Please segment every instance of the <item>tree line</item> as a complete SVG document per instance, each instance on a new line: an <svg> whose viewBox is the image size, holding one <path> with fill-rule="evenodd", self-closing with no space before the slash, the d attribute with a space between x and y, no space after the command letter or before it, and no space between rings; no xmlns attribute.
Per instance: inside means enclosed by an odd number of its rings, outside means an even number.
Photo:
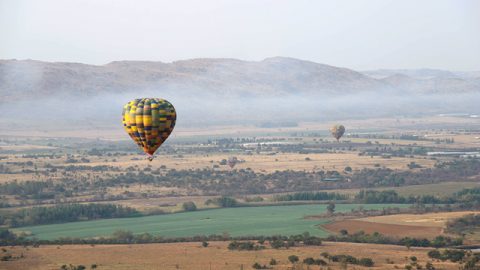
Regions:
<svg viewBox="0 0 480 270"><path fill-rule="evenodd" d="M331 192L299 192L291 194L276 195L272 198L276 201L325 201L334 200L338 201L342 200L346 200L350 197L348 195Z"/></svg>
<svg viewBox="0 0 480 270"><path fill-rule="evenodd" d="M24 209L17 211L5 211L0 217L0 224L12 227L46 224L69 222L75 221L108 218L118 218L139 216L142 214L133 208L112 204L59 204L49 207L36 207Z"/></svg>
<svg viewBox="0 0 480 270"><path fill-rule="evenodd" d="M435 196L431 195L409 196L402 196L393 190L375 191L377 190L362 190L357 194L355 195L354 200L356 203L375 204L391 203L410 204L461 204L467 207L476 207L480 206L480 188L471 188L467 189L464 189L449 196Z"/></svg>
<svg viewBox="0 0 480 270"><path fill-rule="evenodd" d="M453 238L445 236L438 236L432 240L424 238L413 238L409 237L399 238L390 237L376 232L372 234L366 234L365 232L361 231L350 234L346 231L342 231L344 232L339 235L332 235L327 237L326 240L331 241L343 242L364 243L381 244L385 244L400 245L408 247L433 247L438 248L452 246L458 246L463 244L463 238Z"/></svg>

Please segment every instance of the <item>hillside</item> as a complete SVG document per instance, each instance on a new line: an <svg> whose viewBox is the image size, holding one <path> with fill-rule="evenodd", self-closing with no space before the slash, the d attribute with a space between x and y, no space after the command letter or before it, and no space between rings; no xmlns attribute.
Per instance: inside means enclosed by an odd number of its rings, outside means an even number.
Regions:
<svg viewBox="0 0 480 270"><path fill-rule="evenodd" d="M11 129L54 128L69 128L82 126L99 127L114 126L117 122L123 105L131 99L144 96L152 96L166 98L174 104L179 116L178 126L222 124L258 124L266 122L282 123L286 121L296 122L336 120L347 118L368 118L429 115L451 113L479 114L477 101L480 94L480 79L475 77L448 76L424 77L415 75L413 71L408 74L394 73L384 77L317 63L290 58L276 57L258 61L244 61L233 59L197 59L178 61L170 63L139 61L119 61L100 66L72 63L52 63L30 60L0 60L0 103L3 113L0 126Z"/></svg>
<svg viewBox="0 0 480 270"><path fill-rule="evenodd" d="M275 57L256 62L244 61L232 59L197 59L178 61L170 63L139 61L120 61L98 66L75 63L53 63L29 60L0 60L0 100L17 100L47 97L53 95L82 96L94 96L100 93L123 93L153 90L172 91L182 94L207 94L234 97L252 97L259 96L270 97L288 94L311 94L334 95L371 91L375 92L386 91L409 91L423 93L480 92L480 80L473 78L463 78L447 71L440 73L442 76L415 78L403 73L388 74L385 70L380 74L389 75L379 79L378 73L368 72L364 74L352 70L290 58Z"/></svg>

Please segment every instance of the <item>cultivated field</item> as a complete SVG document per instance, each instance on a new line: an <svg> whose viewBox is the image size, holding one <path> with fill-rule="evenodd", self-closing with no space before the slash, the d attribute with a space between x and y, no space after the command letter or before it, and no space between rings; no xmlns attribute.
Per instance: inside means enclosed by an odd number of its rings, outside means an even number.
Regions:
<svg viewBox="0 0 480 270"><path fill-rule="evenodd" d="M468 214L480 214L480 211L459 211L457 212L444 212L438 213L416 214L402 214L394 215L378 216L363 218L359 219L359 220L371 222L382 223L386 224L407 225L411 225L429 227L444 227L447 221L451 219L458 218Z"/></svg>
<svg viewBox="0 0 480 270"><path fill-rule="evenodd" d="M179 237L201 235L222 234L227 233L232 236L258 235L292 235L307 232L316 236L327 236L329 233L317 226L328 221L326 220L303 219L305 216L322 214L326 212L326 205L313 205L276 206L246 207L215 209L202 211L132 218L110 219L75 222L61 224L43 225L18 228L13 230L17 232L25 231L40 239L55 239L61 237L84 237L109 236L117 229L129 230L136 234L145 232L166 237ZM339 204L336 208L336 212L347 212L360 206L366 209L381 209L389 207L408 207L408 205L372 204L365 205L355 204Z"/></svg>
<svg viewBox="0 0 480 270"><path fill-rule="evenodd" d="M338 234L342 230L346 230L351 234L362 231L368 234L372 234L376 232L380 233L384 235L397 237L400 238L404 237L423 238L427 238L432 239L436 237L442 233L442 228L438 227L433 227L409 225L405 225L389 224L373 222L364 221L352 219L343 220L334 222L328 224L322 225L322 228Z"/></svg>
<svg viewBox="0 0 480 270"><path fill-rule="evenodd" d="M432 239L444 233L444 228L449 220L461 217L468 214L479 214L480 212L476 211L461 211L457 212L449 212L418 214L403 214L376 216L363 218L338 220L333 222L322 225L322 228L332 232L338 233L344 229L351 233L362 231L369 234L377 232L386 235L400 238L403 237L426 238Z"/></svg>

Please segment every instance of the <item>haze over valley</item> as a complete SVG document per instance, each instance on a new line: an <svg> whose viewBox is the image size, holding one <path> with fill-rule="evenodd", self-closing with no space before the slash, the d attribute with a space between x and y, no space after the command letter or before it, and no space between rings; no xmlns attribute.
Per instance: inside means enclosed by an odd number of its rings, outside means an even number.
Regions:
<svg viewBox="0 0 480 270"><path fill-rule="evenodd" d="M0 105L4 110L0 125L14 129L36 128L63 129L71 125L109 128L115 126L119 120L119 109L128 101L139 96L160 96L172 102L181 116L178 127L217 125L261 125L267 123L280 126L286 123L321 121L336 121L341 119L426 116L449 113L480 114L478 103L480 99L480 72L460 72L428 69L359 71L291 58L273 57L257 62L232 59L197 59L177 61L170 63L139 61L118 61L100 66L72 63L54 63L29 60L0 60Z"/></svg>

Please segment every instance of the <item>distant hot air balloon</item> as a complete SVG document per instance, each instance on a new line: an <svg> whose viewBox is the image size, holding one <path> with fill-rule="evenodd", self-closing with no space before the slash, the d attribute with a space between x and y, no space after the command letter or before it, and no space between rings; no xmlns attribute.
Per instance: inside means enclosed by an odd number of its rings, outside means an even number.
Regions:
<svg viewBox="0 0 480 270"><path fill-rule="evenodd" d="M152 162L154 152L159 148L168 137L174 128L176 120L176 111L172 104L166 100L158 98L142 98L130 101L124 106L122 114L123 118L123 124L126 131L139 147L148 155L148 159Z"/></svg>
<svg viewBox="0 0 480 270"><path fill-rule="evenodd" d="M229 159L227 160L227 164L232 170L238 162L238 161L237 157L229 157Z"/></svg>
<svg viewBox="0 0 480 270"><path fill-rule="evenodd" d="M342 137L345 131L345 127L342 125L334 125L331 129L330 127L330 131L333 137L336 138L337 142Z"/></svg>

